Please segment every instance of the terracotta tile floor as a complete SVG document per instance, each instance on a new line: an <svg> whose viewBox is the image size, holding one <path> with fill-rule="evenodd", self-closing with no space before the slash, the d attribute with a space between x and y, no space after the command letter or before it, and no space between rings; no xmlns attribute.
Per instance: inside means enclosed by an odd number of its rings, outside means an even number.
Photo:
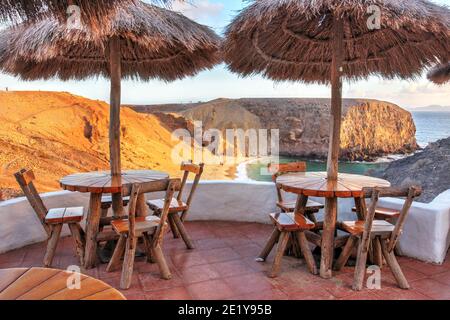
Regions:
<svg viewBox="0 0 450 320"><path fill-rule="evenodd" d="M142 258L138 258L135 265L132 288L122 292L130 299L179 299L183 300L196 299L231 299L246 300L297 299L301 300L312 299L377 299L450 299L450 254L443 266L437 266L406 258L398 258L413 290L402 290L398 288L392 275L386 267L382 271L382 289L353 292L351 288L353 268L347 266L342 272L335 274L334 279L326 280L308 273L303 260L286 257L283 261L282 271L277 279L270 279L265 275L271 265L272 255L266 264L253 261L272 230L271 226L246 223L216 222L193 222L186 225L196 244L196 250L187 251L182 241L174 239L168 234L163 248L174 277L169 281L160 279L157 266L144 262ZM0 268L40 266L45 249L44 242L0 255ZM77 264L77 259L72 248L71 238L63 238L60 243L54 262L54 267L63 269L70 265ZM120 272L107 273L103 264L95 269L86 271L87 274L100 279L117 288L119 282Z"/></svg>

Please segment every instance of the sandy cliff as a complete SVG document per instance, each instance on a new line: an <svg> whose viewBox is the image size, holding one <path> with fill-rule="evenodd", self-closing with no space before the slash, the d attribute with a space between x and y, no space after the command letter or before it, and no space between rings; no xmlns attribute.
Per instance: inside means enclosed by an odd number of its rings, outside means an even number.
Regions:
<svg viewBox="0 0 450 320"><path fill-rule="evenodd" d="M106 103L91 100L65 93L47 92L10 92L0 91L0 200L19 194L13 173L24 167L34 169L38 180L38 188L41 192L59 189L58 179L70 173L109 169L108 129L109 107ZM181 127L186 125L186 120L175 117L163 124L157 116L137 113L129 108L122 108L122 168L134 169L147 168L169 172L173 175L179 175L179 166L172 161L171 154L173 148L178 142L171 139L171 126ZM233 179L234 167L208 166L204 179Z"/></svg>
<svg viewBox="0 0 450 320"><path fill-rule="evenodd" d="M158 112L175 112L191 120L201 120L206 129L214 128L222 130L231 128L280 129L280 152L284 155L325 158L328 152L329 132L329 115L330 103L328 99L276 99L242 99L236 100L220 99L201 104L175 105L141 106L135 109L149 113ZM377 157L395 153L410 153L418 149L415 136L416 130L411 114L398 106L387 102L372 100L361 100L345 99L344 106L342 132L342 151L341 158L349 160L372 160Z"/></svg>

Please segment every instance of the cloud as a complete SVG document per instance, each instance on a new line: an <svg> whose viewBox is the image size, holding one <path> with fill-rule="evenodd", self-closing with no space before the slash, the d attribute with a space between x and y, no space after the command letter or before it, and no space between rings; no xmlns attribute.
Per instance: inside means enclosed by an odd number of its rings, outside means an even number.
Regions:
<svg viewBox="0 0 450 320"><path fill-rule="evenodd" d="M189 1L185 2L175 1L171 8L175 11L177 11L182 13L188 17L194 20L203 20L212 18L220 15L224 9L224 3L212 3L208 0L198 0L190 4Z"/></svg>

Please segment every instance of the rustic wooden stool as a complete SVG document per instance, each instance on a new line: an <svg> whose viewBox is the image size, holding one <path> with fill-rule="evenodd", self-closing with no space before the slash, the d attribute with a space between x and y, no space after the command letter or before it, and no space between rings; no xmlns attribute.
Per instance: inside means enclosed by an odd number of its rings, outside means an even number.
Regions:
<svg viewBox="0 0 450 320"><path fill-rule="evenodd" d="M168 180L159 188L151 187L148 190L145 185L133 184L131 190L129 191L130 201L128 208L128 219L115 220L111 223L114 230L120 236L112 257L107 267L107 271L111 272L117 269L120 265L122 256L124 256L120 285L120 289L130 289L137 243L139 238L143 238L146 250L146 254L149 262L155 260L159 267L163 278L167 280L171 279L171 274L162 250L163 240L167 225L166 221L169 214L169 208L175 191L179 190L180 186L180 179ZM136 217L136 205L140 194L160 191L166 191L164 206L161 212L161 216Z"/></svg>
<svg viewBox="0 0 450 320"><path fill-rule="evenodd" d="M316 225L301 214L286 213L274 213L269 215L274 224L275 228L266 245L257 259L258 262L263 262L265 261L275 245L278 241L278 245L271 272L269 275L273 278L277 276L280 270L281 262L287 247L289 240L291 236L296 239L307 264L308 268L312 274L318 274L318 270L311 251L308 244L304 231L313 229Z"/></svg>
<svg viewBox="0 0 450 320"><path fill-rule="evenodd" d="M77 254L79 257L81 265L84 266L84 253L85 241L84 232L80 225L84 215L84 210L82 207L70 208L58 208L47 210L33 183L35 179L33 171L24 169L14 175L21 188L35 212L38 218L48 235L47 248L44 260L44 267L50 267L52 263L61 233L63 225L67 224L70 229L75 246Z"/></svg>
<svg viewBox="0 0 450 320"><path fill-rule="evenodd" d="M394 252L395 247L402 232L403 228L405 222L414 198L421 194L420 188L416 187L412 187L399 192L391 188L380 189L376 188L371 191L372 195L371 204L366 216L365 220L355 221L348 221L340 223L340 228L350 234L348 241L343 250L334 267L336 271L341 270L347 262L351 254L354 247L358 244L358 250L353 287L354 290L358 291L362 290L369 250L370 243L375 241L380 243L382 253L396 280L400 288L405 289L410 289L409 285L396 259ZM380 195L385 196L395 195L400 197L405 196L406 200L399 216L397 223L394 225L384 220L374 220L378 201Z"/></svg>
<svg viewBox="0 0 450 320"><path fill-rule="evenodd" d="M200 181L204 168L204 164L196 165L190 162L184 162L181 166L181 170L184 171L183 177L181 183L181 187L176 199L173 199L170 204L168 220L171 230L175 238L179 238L181 236L188 249L193 249L194 245L183 224L187 216L196 190ZM160 215L165 202L165 199L149 200L147 203L150 209L154 211L156 215ZM183 202L183 192L188 178L191 173L195 175L191 189L186 202Z"/></svg>

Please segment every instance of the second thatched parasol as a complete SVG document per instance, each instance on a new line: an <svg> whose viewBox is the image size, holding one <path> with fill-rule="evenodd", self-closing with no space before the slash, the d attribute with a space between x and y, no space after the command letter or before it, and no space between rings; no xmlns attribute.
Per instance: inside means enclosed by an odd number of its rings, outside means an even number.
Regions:
<svg viewBox="0 0 450 320"><path fill-rule="evenodd" d="M121 126L120 122L121 78L158 79L170 81L194 75L200 71L211 68L220 61L219 51L221 39L207 27L198 24L175 12L138 1L126 6L120 5L101 24L101 29L92 29L86 26L80 30L67 28L66 24L56 19L47 19L25 23L0 32L0 69L4 72L20 77L25 80L46 79L55 77L65 80L103 76L111 79L110 108L110 151L111 175L120 179L121 174L120 145ZM123 209L120 195L113 195L114 206L120 215Z"/></svg>
<svg viewBox="0 0 450 320"><path fill-rule="evenodd" d="M428 79L437 84L442 85L446 83L450 82L450 62L448 62L448 63L434 67L428 74Z"/></svg>
<svg viewBox="0 0 450 320"><path fill-rule="evenodd" d="M397 77L403 79L418 77L425 68L447 59L450 48L449 10L425 0L394 1L390 0L255 0L239 14L227 28L224 46L224 59L229 65L229 69L245 76L259 74L277 81L287 80L314 83L331 84L332 90L331 101L330 142L328 158L328 181L338 181L338 160L340 149L340 141L342 102L342 81L364 79L371 75L379 75L389 79ZM331 277L331 251L337 208L337 198L327 199L325 223L323 232L321 273L322 277Z"/></svg>

